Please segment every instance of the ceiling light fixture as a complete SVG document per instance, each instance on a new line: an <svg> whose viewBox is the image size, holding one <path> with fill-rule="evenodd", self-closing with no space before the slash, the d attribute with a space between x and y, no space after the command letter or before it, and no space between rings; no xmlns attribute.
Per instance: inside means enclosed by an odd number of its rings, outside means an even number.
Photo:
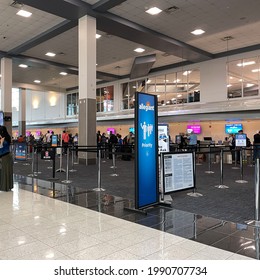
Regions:
<svg viewBox="0 0 260 280"><path fill-rule="evenodd" d="M193 71L186 71L182 73L184 74L183 75L187 76L187 75L191 73Z"/></svg>
<svg viewBox="0 0 260 280"><path fill-rule="evenodd" d="M253 61L250 61L246 62L238 63L237 66L242 67L255 64L257 62Z"/></svg>
<svg viewBox="0 0 260 280"><path fill-rule="evenodd" d="M33 14L32 13L24 10L20 10L15 14L17 15L28 18L29 17Z"/></svg>
<svg viewBox="0 0 260 280"><path fill-rule="evenodd" d="M134 51L138 53L141 53L145 51L145 49L141 48L136 48Z"/></svg>
<svg viewBox="0 0 260 280"><path fill-rule="evenodd" d="M58 74L65 76L69 73L66 72L61 72Z"/></svg>
<svg viewBox="0 0 260 280"><path fill-rule="evenodd" d="M47 52L45 55L47 56L54 57L56 56L56 54L51 52Z"/></svg>
<svg viewBox="0 0 260 280"><path fill-rule="evenodd" d="M151 15L156 15L162 12L162 10L156 7L153 7L145 11L147 13Z"/></svg>
<svg viewBox="0 0 260 280"><path fill-rule="evenodd" d="M260 72L260 69L254 69L252 70L251 71L251 72L256 73L256 72Z"/></svg>
<svg viewBox="0 0 260 280"><path fill-rule="evenodd" d="M98 34L94 35L96 36L96 39L98 39L103 35Z"/></svg>
<svg viewBox="0 0 260 280"><path fill-rule="evenodd" d="M39 80L34 80L34 83L41 83L41 81Z"/></svg>
<svg viewBox="0 0 260 280"><path fill-rule="evenodd" d="M191 32L191 33L195 35L200 35L204 33L205 33L205 31L201 29L197 29Z"/></svg>
<svg viewBox="0 0 260 280"><path fill-rule="evenodd" d="M28 68L28 65L24 64L19 64L19 67L24 68Z"/></svg>

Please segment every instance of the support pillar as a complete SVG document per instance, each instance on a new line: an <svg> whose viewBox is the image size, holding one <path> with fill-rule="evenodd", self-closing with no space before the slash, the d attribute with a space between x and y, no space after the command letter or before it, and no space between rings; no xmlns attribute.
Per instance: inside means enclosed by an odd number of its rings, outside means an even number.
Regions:
<svg viewBox="0 0 260 280"><path fill-rule="evenodd" d="M78 27L79 37L79 146L96 146L96 19L89 16L85 16L80 18ZM89 153L83 152L79 152L79 162L87 165L92 164L96 164L96 153L93 152Z"/></svg>
<svg viewBox="0 0 260 280"><path fill-rule="evenodd" d="M26 89L24 88L19 88L19 110L18 127L18 135L22 135L25 136L26 134Z"/></svg>
<svg viewBox="0 0 260 280"><path fill-rule="evenodd" d="M1 59L1 76L2 74L1 81L1 107L4 113L4 124L6 127L10 135L12 135L12 59L5 57Z"/></svg>

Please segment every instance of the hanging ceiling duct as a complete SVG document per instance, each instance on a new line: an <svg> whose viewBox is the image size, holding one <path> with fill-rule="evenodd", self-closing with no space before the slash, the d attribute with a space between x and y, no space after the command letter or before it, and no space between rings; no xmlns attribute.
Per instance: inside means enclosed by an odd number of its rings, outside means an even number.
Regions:
<svg viewBox="0 0 260 280"><path fill-rule="evenodd" d="M156 60L156 55L154 54L150 55L143 56L137 57L136 57L132 66L131 72L130 75L130 79L135 79L141 77L147 76Z"/></svg>

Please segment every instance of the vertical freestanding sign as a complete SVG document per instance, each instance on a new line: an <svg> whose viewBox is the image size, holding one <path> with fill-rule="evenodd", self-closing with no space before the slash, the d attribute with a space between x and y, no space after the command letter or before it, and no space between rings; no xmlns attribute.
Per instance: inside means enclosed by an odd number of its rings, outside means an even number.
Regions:
<svg viewBox="0 0 260 280"><path fill-rule="evenodd" d="M135 98L135 156L136 154L135 164L136 170L135 175L136 185L135 183L136 195L136 208L139 209L158 203L158 132L158 125L157 102L157 96L144 93L137 92Z"/></svg>

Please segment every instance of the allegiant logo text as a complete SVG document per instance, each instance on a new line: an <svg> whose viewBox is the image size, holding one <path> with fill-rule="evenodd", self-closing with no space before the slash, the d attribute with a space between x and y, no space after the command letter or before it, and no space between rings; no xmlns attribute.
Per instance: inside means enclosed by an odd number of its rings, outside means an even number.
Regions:
<svg viewBox="0 0 260 280"><path fill-rule="evenodd" d="M141 110L150 111L154 111L154 106L150 106L150 104L148 101L145 106L143 103L139 105L139 109Z"/></svg>

